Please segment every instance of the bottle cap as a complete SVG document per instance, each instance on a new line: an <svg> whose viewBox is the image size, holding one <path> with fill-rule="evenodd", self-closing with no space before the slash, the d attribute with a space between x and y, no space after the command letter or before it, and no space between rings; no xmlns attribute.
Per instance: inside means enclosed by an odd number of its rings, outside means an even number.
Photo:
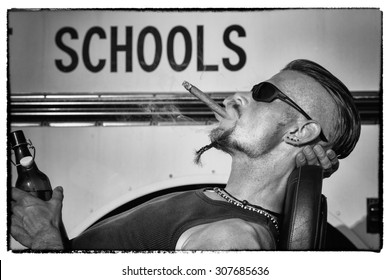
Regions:
<svg viewBox="0 0 390 280"><path fill-rule="evenodd" d="M27 143L26 139L22 130L18 130L18 131L11 132L9 136L9 140L11 145L11 148L13 148L22 144L27 144Z"/></svg>
<svg viewBox="0 0 390 280"><path fill-rule="evenodd" d="M23 167L28 168L33 164L34 160L32 156L25 156L27 157L23 157L20 161L20 163Z"/></svg>

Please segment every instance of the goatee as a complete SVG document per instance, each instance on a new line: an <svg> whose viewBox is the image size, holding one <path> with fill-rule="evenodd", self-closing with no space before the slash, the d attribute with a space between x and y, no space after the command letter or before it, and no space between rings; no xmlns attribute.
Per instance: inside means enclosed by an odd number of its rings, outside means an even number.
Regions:
<svg viewBox="0 0 390 280"><path fill-rule="evenodd" d="M210 144L203 147L195 152L195 154L194 163L201 166L202 165L201 161L201 157L204 153L212 148L216 148L216 149L224 151L230 154L230 148L229 150L230 145L230 141L229 141L231 133L232 133L233 129L228 129L230 130L223 131L219 128L216 128L211 131L210 136L210 140L212 141Z"/></svg>
<svg viewBox="0 0 390 280"><path fill-rule="evenodd" d="M195 154L194 163L201 166L202 165L201 161L201 157L203 153L212 148L215 147L215 142L210 143L212 144L207 145L196 151L195 150Z"/></svg>

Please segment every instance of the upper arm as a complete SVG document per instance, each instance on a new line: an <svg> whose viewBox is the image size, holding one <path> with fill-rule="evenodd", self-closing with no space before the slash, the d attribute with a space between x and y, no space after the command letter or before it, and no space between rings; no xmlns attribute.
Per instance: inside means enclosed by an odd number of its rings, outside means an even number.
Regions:
<svg viewBox="0 0 390 280"><path fill-rule="evenodd" d="M181 248L183 250L265 250L270 249L268 245L263 246L264 241L267 241L269 236L268 232L254 227L252 224L240 219L230 219L207 224L201 226L191 234Z"/></svg>

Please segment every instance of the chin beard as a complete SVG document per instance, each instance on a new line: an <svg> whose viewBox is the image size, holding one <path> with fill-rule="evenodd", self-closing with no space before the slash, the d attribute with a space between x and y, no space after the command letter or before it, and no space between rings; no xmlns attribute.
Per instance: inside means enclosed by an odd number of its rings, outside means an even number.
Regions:
<svg viewBox="0 0 390 280"><path fill-rule="evenodd" d="M260 152L252 147L245 145L234 140L232 136L233 132L235 128L233 128L226 130L219 128L213 129L210 134L210 138L211 142L210 144L203 147L197 151L195 153L194 163L200 166L202 165L201 161L201 157L204 153L212 148L215 148L219 150L223 151L232 156L238 152L244 154L249 158L258 158L261 154L261 149Z"/></svg>
<svg viewBox="0 0 390 280"><path fill-rule="evenodd" d="M201 161L201 157L203 153L212 148L215 147L215 143L213 141L211 144L207 145L196 151L195 150L195 154L194 163L200 166L202 165Z"/></svg>
<svg viewBox="0 0 390 280"><path fill-rule="evenodd" d="M212 148L217 148L215 149L221 150L229 154L231 154L230 134L231 135L233 131L233 129L223 131L217 127L216 129L212 130L210 134L211 143L210 144L203 147L197 151L195 153L194 163L201 166L202 165L201 161L201 157L204 153Z"/></svg>

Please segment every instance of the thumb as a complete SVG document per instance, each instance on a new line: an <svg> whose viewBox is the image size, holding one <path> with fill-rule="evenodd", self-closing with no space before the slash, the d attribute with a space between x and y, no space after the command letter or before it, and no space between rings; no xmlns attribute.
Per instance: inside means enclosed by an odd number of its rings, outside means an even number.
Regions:
<svg viewBox="0 0 390 280"><path fill-rule="evenodd" d="M62 201L64 197L63 192L63 188L60 186L56 187L53 191L52 199L53 199L57 200Z"/></svg>

